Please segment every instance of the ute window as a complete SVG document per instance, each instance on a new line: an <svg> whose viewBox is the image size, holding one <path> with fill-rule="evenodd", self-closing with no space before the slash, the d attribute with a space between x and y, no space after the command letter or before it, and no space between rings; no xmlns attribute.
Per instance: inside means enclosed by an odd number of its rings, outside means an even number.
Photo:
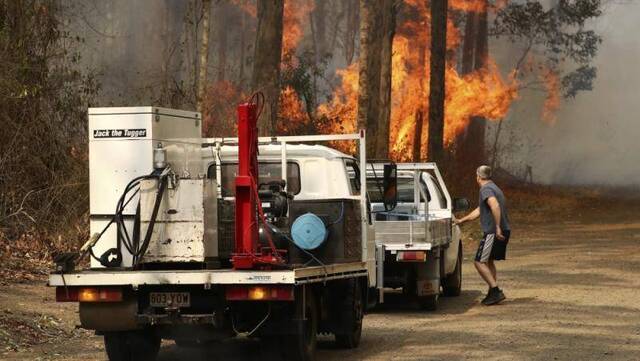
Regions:
<svg viewBox="0 0 640 361"><path fill-rule="evenodd" d="M238 163L226 163L221 166L222 181L221 179L222 197L233 197L235 189L235 178L237 174ZM258 164L259 172L259 183L266 183L280 180L282 175L281 170L281 164L273 162L262 162ZM301 188L299 164L293 162L287 162L287 190L294 195L300 193ZM216 179L216 165L212 164L208 170L208 177Z"/></svg>
<svg viewBox="0 0 640 361"><path fill-rule="evenodd" d="M397 177L398 199L398 203L414 203L414 182L413 178L401 177ZM383 203L383 198L375 179L367 179L367 189L369 193L370 198L373 203ZM424 182L421 178L420 185L426 195L429 196L429 192Z"/></svg>
<svg viewBox="0 0 640 361"><path fill-rule="evenodd" d="M351 195L360 195L360 172L359 168L357 164L354 160L349 159L345 161L345 165L349 182Z"/></svg>
<svg viewBox="0 0 640 361"><path fill-rule="evenodd" d="M446 199L442 190L439 184L434 178L431 174L428 174L428 180L430 184L434 190L435 196L435 201L437 205L437 207L443 209L447 208Z"/></svg>

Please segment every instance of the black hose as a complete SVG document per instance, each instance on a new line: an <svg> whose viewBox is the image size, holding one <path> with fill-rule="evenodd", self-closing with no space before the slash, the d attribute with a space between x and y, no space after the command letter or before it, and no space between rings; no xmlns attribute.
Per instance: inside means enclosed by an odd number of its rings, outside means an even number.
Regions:
<svg viewBox="0 0 640 361"><path fill-rule="evenodd" d="M122 246L124 246L129 253L133 255L134 259L134 267L140 258L146 251L150 238L150 230L152 231L158 211L161 197L166 185L166 176L162 176L155 171L152 174L143 176L136 177L129 182L125 188L117 203L115 213L109 222L98 235L98 240L102 237L107 230L112 224L116 223L117 227L117 238L116 250L121 260L122 257ZM161 183L159 191L157 195L151 222L142 248L139 248L139 224L134 224L134 236L132 240L127 231L123 215L124 210L139 192L139 187L141 180L158 178ZM114 251L114 249L109 249L101 257L97 257L92 250L95 244L89 248L89 253L91 257L106 267L113 267L113 265L105 263L106 255ZM136 212L136 222L139 223L139 213L140 207L139 203ZM127 195L134 189L136 190L127 199Z"/></svg>
<svg viewBox="0 0 640 361"><path fill-rule="evenodd" d="M152 212L151 219L146 231L145 237L141 246L135 254L134 252L134 267L136 266L139 259L145 254L150 242L153 231L159 210L163 195L167 184L167 180L166 175L159 180L160 184L158 191L156 195L155 203Z"/></svg>

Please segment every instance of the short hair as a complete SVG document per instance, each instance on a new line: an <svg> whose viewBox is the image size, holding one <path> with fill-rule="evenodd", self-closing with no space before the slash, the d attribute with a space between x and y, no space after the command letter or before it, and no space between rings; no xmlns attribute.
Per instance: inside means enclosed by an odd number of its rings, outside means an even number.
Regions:
<svg viewBox="0 0 640 361"><path fill-rule="evenodd" d="M476 173L478 177L484 180L488 180L491 179L492 175L492 168L486 165L480 165L482 166L478 167Z"/></svg>

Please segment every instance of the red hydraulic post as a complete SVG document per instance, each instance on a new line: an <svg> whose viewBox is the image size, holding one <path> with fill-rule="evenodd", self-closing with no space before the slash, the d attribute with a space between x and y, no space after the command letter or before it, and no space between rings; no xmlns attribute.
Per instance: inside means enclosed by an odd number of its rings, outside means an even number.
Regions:
<svg viewBox="0 0 640 361"><path fill-rule="evenodd" d="M257 204L253 187L258 184L257 157L258 150L256 104L250 103L239 104L237 109L238 115L238 170L235 182L236 187L235 194L235 253L232 259L234 269L248 269L253 268L253 260L257 250L258 239Z"/></svg>

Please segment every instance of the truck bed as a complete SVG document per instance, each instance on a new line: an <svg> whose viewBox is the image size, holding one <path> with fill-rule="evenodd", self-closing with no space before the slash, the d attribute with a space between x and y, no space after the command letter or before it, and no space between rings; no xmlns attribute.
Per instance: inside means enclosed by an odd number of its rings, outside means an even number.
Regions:
<svg viewBox="0 0 640 361"><path fill-rule="evenodd" d="M115 286L130 285L136 287L142 285L201 285L248 284L287 284L294 285L328 281L332 280L364 276L368 275L365 262L353 262L321 266L303 267L286 270L237 270L229 269L207 270L191 270L141 271L97 269L61 274L50 274L48 282L49 286Z"/></svg>
<svg viewBox="0 0 640 361"><path fill-rule="evenodd" d="M423 219L418 218L414 220L390 221L376 221L375 225L376 237L376 241L378 245L384 245L387 250L399 250L412 248L428 250L436 247L445 245L449 243L451 239L451 223L450 219L444 218L436 218L426 221Z"/></svg>

